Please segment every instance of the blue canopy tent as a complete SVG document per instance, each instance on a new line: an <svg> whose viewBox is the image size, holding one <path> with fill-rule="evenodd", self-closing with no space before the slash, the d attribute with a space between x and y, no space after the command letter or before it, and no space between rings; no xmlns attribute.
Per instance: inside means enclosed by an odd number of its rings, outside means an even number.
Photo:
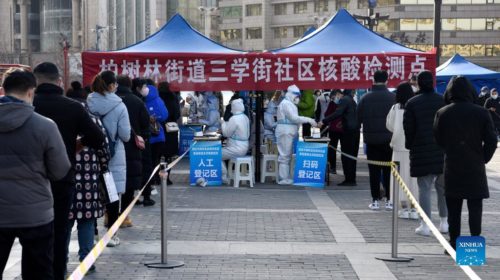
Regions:
<svg viewBox="0 0 500 280"><path fill-rule="evenodd" d="M304 33L302 37L300 38L303 38L317 30L318 29L313 26L310 26Z"/></svg>
<svg viewBox="0 0 500 280"><path fill-rule="evenodd" d="M384 37L368 29L361 24L348 12L344 9L340 9L329 21L316 30L287 47L269 51L275 53L318 54L345 54L386 53L390 52L397 53L423 53L423 52L403 46Z"/></svg>
<svg viewBox="0 0 500 280"><path fill-rule="evenodd" d="M179 72L188 67L187 63L189 59L199 59L203 58L213 60L225 59L234 56L240 56L246 54L246 52L232 49L224 46L206 37L195 29L180 15L176 14L159 30L147 38L137 43L119 50L98 52L96 51L87 51L82 53L83 75L84 84L89 84L94 76L102 70L111 70L121 74L126 74L131 77L146 76L145 71L149 75L153 74L165 76L165 72L168 61L173 62L169 65L175 68ZM197 86L213 87L207 83L201 83ZM185 64L181 64L180 60L184 60Z"/></svg>
<svg viewBox="0 0 500 280"><path fill-rule="evenodd" d="M486 86L490 88L500 88L500 73L479 66L467 60L458 54L456 54L436 69L437 79L437 91L441 93L444 92L449 81L453 76L462 75L468 78L479 93L481 87Z"/></svg>
<svg viewBox="0 0 500 280"><path fill-rule="evenodd" d="M227 54L229 53L240 54L245 52L226 47L206 37L195 29L179 14L175 14L160 30L142 41L113 52L131 52L162 53L212 53Z"/></svg>

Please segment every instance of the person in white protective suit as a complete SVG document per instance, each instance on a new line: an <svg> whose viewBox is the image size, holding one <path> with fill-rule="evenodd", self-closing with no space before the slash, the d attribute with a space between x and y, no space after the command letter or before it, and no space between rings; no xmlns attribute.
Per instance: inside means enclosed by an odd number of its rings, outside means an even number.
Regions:
<svg viewBox="0 0 500 280"><path fill-rule="evenodd" d="M193 123L197 123L198 121L198 109L197 98L192 94L194 93L188 93L188 96L186 97L186 101L189 105L189 116L188 116L192 124Z"/></svg>
<svg viewBox="0 0 500 280"><path fill-rule="evenodd" d="M242 99L236 99L231 102L231 109L232 117L226 122L222 122L222 135L228 138L226 146L222 148L222 178L224 183L229 183L227 176L227 168L224 161L230 159L247 155L249 147L250 129L250 122L248 117L244 113L245 107Z"/></svg>
<svg viewBox="0 0 500 280"><path fill-rule="evenodd" d="M203 115L206 113L207 107L207 99L204 95L203 93L198 91L199 92L195 92L193 96L197 106L196 108L197 110L197 117L198 119L207 118Z"/></svg>
<svg viewBox="0 0 500 280"><path fill-rule="evenodd" d="M207 93L206 91L205 98L207 103L207 107L202 120L201 118L198 123L206 125L205 132L217 132L220 128L220 120L219 101L216 96L214 96L212 92L208 91Z"/></svg>
<svg viewBox="0 0 500 280"><path fill-rule="evenodd" d="M275 101L273 97L273 100L272 100L268 103L266 111L264 113L264 141L270 140L272 143L276 143L275 129L277 124L277 109L279 104L277 100Z"/></svg>
<svg viewBox="0 0 500 280"><path fill-rule="evenodd" d="M298 132L298 125L305 123L310 123L313 127L317 126L316 122L313 118L299 116L297 106L300 100L300 91L296 84L288 87L285 97L278 106L277 119L277 125L275 130L277 141L277 145L279 154L278 158L279 166L279 179L278 184L283 185L289 185L293 183L293 181L290 177L290 162L293 151L293 142Z"/></svg>

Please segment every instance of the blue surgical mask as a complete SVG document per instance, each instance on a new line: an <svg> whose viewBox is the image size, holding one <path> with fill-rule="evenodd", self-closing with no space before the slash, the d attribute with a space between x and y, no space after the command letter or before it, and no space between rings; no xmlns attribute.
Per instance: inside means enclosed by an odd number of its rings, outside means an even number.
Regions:
<svg viewBox="0 0 500 280"><path fill-rule="evenodd" d="M339 97L335 97L334 102L335 104L339 104L340 102L340 98Z"/></svg>

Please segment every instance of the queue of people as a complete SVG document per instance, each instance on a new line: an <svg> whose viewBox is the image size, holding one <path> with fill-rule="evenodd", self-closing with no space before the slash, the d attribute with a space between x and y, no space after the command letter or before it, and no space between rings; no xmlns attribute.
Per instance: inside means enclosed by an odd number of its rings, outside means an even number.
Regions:
<svg viewBox="0 0 500 280"><path fill-rule="evenodd" d="M98 218L105 216L104 226L111 227L133 199L135 194L146 182L153 169L162 158L171 163L178 154L178 130L166 130L166 124L177 123L181 117L181 101L178 94L171 91L168 83L120 76L111 71L104 71L95 76L89 92L75 82L65 97L59 71L53 63L45 62L34 68L33 73L20 69L11 69L5 74L2 84L4 96L0 97L0 154L15 150L14 156L0 157L3 166L25 167L0 169L0 182L15 189L15 193L0 190L4 202L0 207L4 214L0 220L1 251L0 256L0 272L4 270L14 239L19 238L26 253L23 257L31 266L23 265L23 278L28 279L64 279L67 273L68 249L72 226L77 225L80 261L85 258L93 246ZM263 120L263 139L276 144L278 152L278 185L293 184L290 168L294 145L301 125L304 138L310 135L311 127L321 127L322 135L331 137L328 159L331 173L336 173L336 150L339 142L344 179L338 186L352 187L357 185L356 170L361 128L368 161L399 162L399 172L429 219L432 213L431 190L436 189L440 220L439 231L449 233L452 246L460 233L461 210L464 198L468 204L471 233L478 236L481 232L482 200L489 197L485 166L495 152L500 121L498 92L493 88L481 107L474 89L464 76L451 79L443 98L435 92L433 74L424 70L409 81L399 84L394 94L387 89L388 73L379 69L373 76L373 88L356 102L352 90L301 91L296 85L290 85L285 92L277 91L267 105ZM210 91L190 94L185 100L190 106L189 121L205 125L205 132L220 132L227 140L222 150L222 173L224 183L228 182L226 160L246 155L250 149L252 118L237 92L221 119L220 97ZM384 202L385 210L393 210L390 167L368 164L371 195L370 209L379 210ZM107 204L100 191L102 176L110 171L121 199ZM401 218L419 219L415 207L402 195L399 200L402 205ZM159 178L145 188L141 204L151 207L156 202L151 199L152 185L159 184ZM430 236L430 228L421 220L414 233L425 236ZM120 245L120 239L115 235L108 244L109 248ZM130 228L134 224L128 216L121 226ZM35 195L26 195L32 188L37 190ZM465 128L472 133L460 133Z"/></svg>

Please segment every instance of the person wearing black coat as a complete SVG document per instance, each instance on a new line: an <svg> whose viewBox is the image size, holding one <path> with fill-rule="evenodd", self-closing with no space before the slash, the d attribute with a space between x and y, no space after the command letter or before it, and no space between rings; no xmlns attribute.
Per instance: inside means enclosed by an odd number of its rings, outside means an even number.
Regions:
<svg viewBox="0 0 500 280"><path fill-rule="evenodd" d="M64 179L50 183L54 200L54 259L53 263L54 269L54 279L65 279L67 257L68 253L68 228L69 221L68 217L73 198L75 179L75 171L77 139L78 135L82 136L77 143L95 149L99 149L105 140L105 136L99 127L92 120L83 106L78 102L64 96L64 92L60 85L62 82L57 66L49 62L45 62L38 65L34 68L34 74L37 80L37 87L33 104L36 112L52 120L56 123L64 141L68 157L72 163L72 167Z"/></svg>
<svg viewBox="0 0 500 280"><path fill-rule="evenodd" d="M395 95L388 90L386 85L388 78L388 73L384 70L379 70L374 73L374 84L371 91L363 96L360 101L357 108L358 122L363 125L363 138L366 145L368 160L383 161L392 161L392 150L390 144L392 133L386 127L386 119L389 112L395 102ZM390 167L385 167L368 164L369 172L371 192L373 202L369 206L370 210L379 210L380 190L380 185L381 179L385 191L386 199L386 203L385 208L388 210L392 209L392 203L390 200Z"/></svg>
<svg viewBox="0 0 500 280"><path fill-rule="evenodd" d="M341 118L343 131L340 138L341 147L343 152L357 157L359 146L360 133L357 118L357 105L352 96L351 95L351 90L347 90L337 92L335 97L338 102L337 108L334 113L324 117L323 123L329 123L336 119ZM342 155L341 159L345 178L344 182L337 184L340 186L356 186L356 161Z"/></svg>
<svg viewBox="0 0 500 280"><path fill-rule="evenodd" d="M437 176L443 173L444 156L443 151L437 144L434 138L432 130L435 115L437 111L445 105L443 98L434 91L434 81L433 74L429 71L423 71L416 76L419 88L419 93L408 101L405 107L405 111L403 117L403 124L405 135L405 147L410 151L410 173L411 177L417 177L417 182L419 190L419 202L425 213L430 219L432 210L431 201L431 189L435 187L437 192L438 205L441 221L439 229L443 234L448 232L446 203L444 197L444 187L440 184L436 184ZM415 233L426 236L430 235L430 229L422 220Z"/></svg>
<svg viewBox="0 0 500 280"><path fill-rule="evenodd" d="M142 151L136 144L135 139L138 135L144 141L149 140L149 115L147 110L143 101L131 92L132 83L129 77L123 75L117 77L118 88L116 93L123 101L128 111L132 132L131 141L125 143L125 147L127 168L126 191L122 197L122 211L126 209L133 199L135 190L141 189L142 184L142 177L148 174L143 174L142 157ZM128 216L123 222L123 226L128 227L132 226L132 222Z"/></svg>
<svg viewBox="0 0 500 280"><path fill-rule="evenodd" d="M166 122L173 122L177 123L177 120L181 117L180 105L179 101L177 97L174 93L170 91L168 82L162 82L158 84L158 89L160 97L163 101L169 113L168 117ZM168 163L172 162L173 158L178 155L179 151L179 131L173 132L165 132L165 149L164 154ZM167 184L171 185L172 183L170 179L170 172L167 178Z"/></svg>
<svg viewBox="0 0 500 280"><path fill-rule="evenodd" d="M498 94L497 89L493 88L491 91L490 97L487 99L484 105L484 109L485 107L489 112L494 123L497 134L500 132L500 99L498 99Z"/></svg>
<svg viewBox="0 0 500 280"><path fill-rule="evenodd" d="M485 109L473 103L474 88L465 77L460 76L450 79L445 95L448 105L438 111L435 118L433 130L437 144L444 149L445 157L444 171L445 183L445 194L448 211L448 216L450 243L451 247L456 248L456 239L460 235L461 215L463 200L467 199L470 232L473 237L481 234L482 209L482 200L490 197L489 193L485 168L485 164L489 162L493 156L497 147L497 137L491 117Z"/></svg>

